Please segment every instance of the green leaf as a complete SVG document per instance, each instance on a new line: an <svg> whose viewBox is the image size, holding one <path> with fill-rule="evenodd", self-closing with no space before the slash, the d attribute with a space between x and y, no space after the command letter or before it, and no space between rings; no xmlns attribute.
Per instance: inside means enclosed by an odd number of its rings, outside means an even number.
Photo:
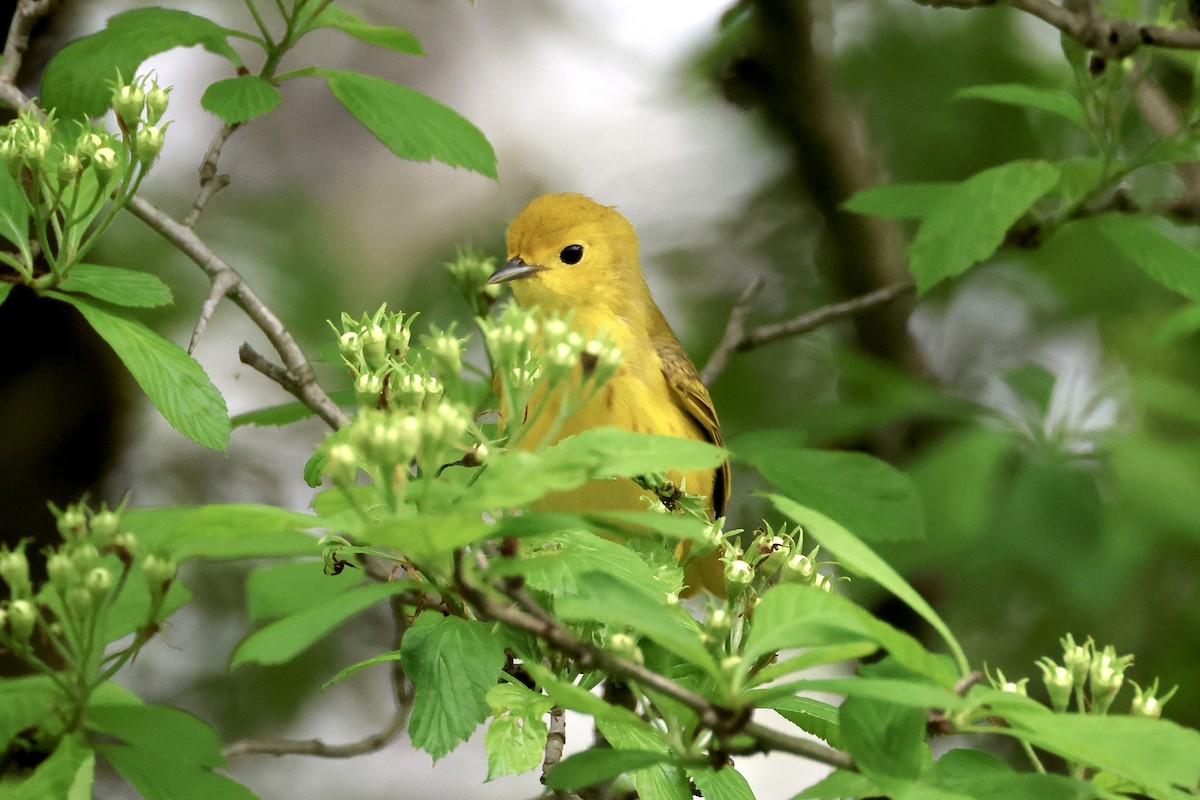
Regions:
<svg viewBox="0 0 1200 800"><path fill-rule="evenodd" d="M666 583L646 560L623 543L610 541L585 531L565 530L521 550L518 559L493 559L489 573L492 577L522 576L531 588L557 595L576 595L582 592L580 576L588 573L603 573L650 596L664 598L674 587ZM529 517L542 517L547 515L530 513Z"/></svg>
<svg viewBox="0 0 1200 800"><path fill-rule="evenodd" d="M161 552L179 561L197 558L214 559L233 559L313 555L319 552L316 538L304 531L318 525L320 521L311 515L266 505L217 504L199 507L179 506L151 509L133 509L125 512L121 521L138 536L140 542L147 551Z"/></svg>
<svg viewBox="0 0 1200 800"><path fill-rule="evenodd" d="M1124 778L1159 795L1168 794L1171 786L1196 786L1200 779L1200 732L1185 728L1168 720L1114 716L1036 713L1008 709L1003 716L1011 727L1001 731L1057 754L1069 761L1079 762Z"/></svg>
<svg viewBox="0 0 1200 800"><path fill-rule="evenodd" d="M192 591L179 580L172 581L157 610L157 618L151 621L150 615L154 603L149 586L139 566L135 566L126 581L123 589L110 606L101 633L105 642L111 642L168 618L192 600Z"/></svg>
<svg viewBox="0 0 1200 800"><path fill-rule="evenodd" d="M630 768L628 774L641 800L691 800L692 794L688 781L681 768L673 763L660 763L638 768ZM664 762L670 761L669 748L662 740L659 733L642 721L635 725L604 718L596 718L596 727L615 750L657 752L665 755Z"/></svg>
<svg viewBox="0 0 1200 800"><path fill-rule="evenodd" d="M975 264L988 258L1001 246L1008 231L1038 200L1055 186L1061 176L1056 166L1042 161L1016 161L983 171L952 187L929 210L908 250L909 268L921 293L926 292L943 280L961 274Z"/></svg>
<svg viewBox="0 0 1200 800"><path fill-rule="evenodd" d="M905 473L878 459L862 453L825 451L780 446L785 434L779 431L760 431L737 438L730 446L739 462L750 464L766 479L791 499L832 519L864 540L878 542L904 541L924 538L924 514L920 494L911 479Z"/></svg>
<svg viewBox="0 0 1200 800"><path fill-rule="evenodd" d="M146 758L155 761L183 761L197 767L212 769L224 767L225 760L222 754L220 737L210 725L199 718L181 709L160 705L140 705L119 704L93 706L88 710L87 723L89 729L113 736L135 749Z"/></svg>
<svg viewBox="0 0 1200 800"><path fill-rule="evenodd" d="M111 99L111 84L119 73L126 82L134 77L141 63L149 57L175 48L199 45L241 68L243 62L227 40L234 32L207 19L187 12L161 8L143 8L129 11L110 18L104 30L72 42L58 52L43 72L40 96L42 106L48 110L57 108L59 119L100 116L108 109Z"/></svg>
<svg viewBox="0 0 1200 800"><path fill-rule="evenodd" d="M399 650L394 650L372 656L362 660L344 668L322 685L322 689L326 689L363 669L383 663L390 663L401 659L401 654Z"/></svg>
<svg viewBox="0 0 1200 800"><path fill-rule="evenodd" d="M899 183L873 187L857 192L842 204L843 209L856 213L891 219L921 219L928 215L945 194L956 185L948 182L932 182L930 183Z"/></svg>
<svg viewBox="0 0 1200 800"><path fill-rule="evenodd" d="M469 737L491 711L485 699L505 662L503 639L493 634L490 626L480 622L423 613L406 633L401 646L402 664L416 689L409 732L414 745L428 753L436 760L446 755Z"/></svg>
<svg viewBox="0 0 1200 800"><path fill-rule="evenodd" d="M368 23L338 7L330 5L323 9L309 25L313 28L334 28L364 42L387 48L395 51L420 56L424 53L416 37L408 31L390 26L379 26Z"/></svg>
<svg viewBox="0 0 1200 800"><path fill-rule="evenodd" d="M884 791L869 777L860 773L838 770L794 796L793 800L843 800L847 798L863 798L884 796Z"/></svg>
<svg viewBox="0 0 1200 800"><path fill-rule="evenodd" d="M669 754L659 751L625 750L605 748L588 750L569 756L554 767L547 775L545 784L549 789L559 791L573 791L615 779L620 775L671 761Z"/></svg>
<svg viewBox="0 0 1200 800"><path fill-rule="evenodd" d="M952 687L957 677L941 659L928 652L911 636L888 625L841 596L812 587L793 584L782 584L766 592L755 611L755 618L744 648L743 657L747 664L784 649L827 645L852 642L873 641L885 649L903 666L943 687Z"/></svg>
<svg viewBox="0 0 1200 800"><path fill-rule="evenodd" d="M1169 315L1160 324L1155 333L1155 342L1162 347L1167 347L1183 340L1197 333L1200 329L1200 303L1190 303Z"/></svg>
<svg viewBox="0 0 1200 800"><path fill-rule="evenodd" d="M870 578L894 595L915 611L939 633L947 644L962 674L969 673L969 666L961 647L947 626L928 603L892 568L863 542L842 526L818 512L804 507L788 498L777 495L767 495L777 509L810 531L820 542L837 556L839 564L852 574Z"/></svg>
<svg viewBox="0 0 1200 800"><path fill-rule="evenodd" d="M9 742L20 732L45 720L59 696L58 691L48 678L41 676L6 678L0 680L0 752L4 751Z"/></svg>
<svg viewBox="0 0 1200 800"><path fill-rule="evenodd" d="M498 683L489 690L486 699L494 715L483 741L488 760L488 781L504 776L522 774L536 769L542 762L547 741L548 727L542 717L551 710L554 702L541 693L535 693L522 684Z"/></svg>
<svg viewBox="0 0 1200 800"><path fill-rule="evenodd" d="M653 640L685 661L699 667L718 680L722 671L701 640L702 633L694 618L678 605L668 605L664 592L647 593L603 573L585 573L575 576L582 589L579 594L569 593L556 598L555 611L563 620L581 622L597 622L618 629L629 627Z"/></svg>
<svg viewBox="0 0 1200 800"><path fill-rule="evenodd" d="M1185 246L1161 232L1148 218L1116 214L1108 214L1095 218L1094 223L1099 231L1127 258L1152 279L1168 289L1194 301L1200 301L1200 256L1194 248Z"/></svg>
<svg viewBox="0 0 1200 800"><path fill-rule="evenodd" d="M775 711L797 727L823 740L832 747L839 749L844 748L839 731L839 716L838 707L812 698L791 694L760 699L757 692L750 696L756 708L767 708Z"/></svg>
<svg viewBox="0 0 1200 800"><path fill-rule="evenodd" d="M759 691L768 697L778 692L786 692L790 695L800 692L821 692L879 701L907 707L945 711L955 711L973 707L976 703L967 701L950 688L917 681L897 678L860 677L824 679L803 679L771 686Z"/></svg>
<svg viewBox="0 0 1200 800"><path fill-rule="evenodd" d="M525 662L524 667L557 706L589 715L598 720L604 718L632 725L645 724L636 714L627 708L610 704L579 686L561 679L554 673L536 662Z"/></svg>
<svg viewBox="0 0 1200 800"><path fill-rule="evenodd" d="M239 76L218 81L208 86L201 99L202 107L219 117L227 124L240 124L273 111L282 102L282 97L278 89L268 81L256 75L239 75Z"/></svg>
<svg viewBox="0 0 1200 800"><path fill-rule="evenodd" d="M976 86L962 88L954 94L955 99L976 99L1035 109L1058 116L1086 129L1085 110L1079 100L1069 92L1061 89L1049 89L1014 83Z"/></svg>
<svg viewBox="0 0 1200 800"><path fill-rule="evenodd" d="M509 451L492 461L475 485L468 498L476 508L485 509L522 506L550 492L563 491L579 487L591 480L615 477L632 477L670 470L686 471L713 468L723 463L729 455L724 449L704 442L673 437L630 432L612 426L588 430L564 439L540 452Z"/></svg>
<svg viewBox="0 0 1200 800"><path fill-rule="evenodd" d="M866 774L892 778L917 779L929 758L929 752L924 740L927 716L921 708L906 706L860 697L850 696L840 707L840 729L843 741L857 768Z"/></svg>
<svg viewBox="0 0 1200 800"><path fill-rule="evenodd" d="M361 570L348 569L338 576L325 575L323 563L318 560L289 562L257 569L251 574L246 583L247 607L252 622L256 625L282 618L325 603L355 587L362 585L366 580Z"/></svg>
<svg viewBox="0 0 1200 800"><path fill-rule="evenodd" d="M315 413L301 401L297 401L243 413L232 418L231 423L234 428L246 425L269 426L280 426L312 417ZM337 405L348 406L354 403L354 393L352 387L329 392L330 397Z"/></svg>
<svg viewBox="0 0 1200 800"><path fill-rule="evenodd" d="M725 766L720 769L710 767L689 769L688 774L699 790L704 800L755 800L755 796L744 776L731 766Z"/></svg>
<svg viewBox="0 0 1200 800"><path fill-rule="evenodd" d="M18 782L6 781L0 783L0 800L46 800L50 798L65 798L69 800L89 800L91 796L95 757L93 751L85 745L79 735L70 735L63 738L48 758L41 762L27 778Z"/></svg>
<svg viewBox="0 0 1200 800"><path fill-rule="evenodd" d="M83 263L72 264L67 276L57 287L63 291L84 294L120 306L149 308L170 304L173 300L170 288L158 277L148 273L116 267Z"/></svg>
<svg viewBox="0 0 1200 800"><path fill-rule="evenodd" d="M1036 798L1040 800L1088 800L1096 796L1095 788L1086 782L1059 775L1015 772L1010 766L989 753L977 750L955 749L942 755L934 765L932 780L938 787L958 792L975 800L1009 800L1013 798Z"/></svg>
<svg viewBox="0 0 1200 800"><path fill-rule="evenodd" d="M81 297L52 291L51 295L75 307L93 328L112 348L165 419L178 431L199 444L219 452L226 452L231 429L224 399L200 365L182 349L155 333L139 321L105 309Z"/></svg>
<svg viewBox="0 0 1200 800"><path fill-rule="evenodd" d="M0 282L0 305L6 300L15 284L3 282Z"/></svg>
<svg viewBox="0 0 1200 800"><path fill-rule="evenodd" d="M409 581L395 581L361 586L330 598L321 604L276 621L252 633L241 642L233 652L230 669L249 663L270 665L288 662L331 632L343 621L392 596L413 590L414 584Z"/></svg>
<svg viewBox="0 0 1200 800"><path fill-rule="evenodd" d="M30 219L31 215L29 203L23 191L6 168L0 171L0 237L16 245L20 251L28 251L29 245Z"/></svg>
<svg viewBox="0 0 1200 800"><path fill-rule="evenodd" d="M97 753L112 765L137 791L144 800L259 800L251 790L229 778L185 760L153 760L137 748L126 745L101 744L95 747Z"/></svg>
<svg viewBox="0 0 1200 800"><path fill-rule="evenodd" d="M436 160L450 166L463 167L493 179L497 178L495 153L484 135L472 124L452 109L413 89L379 78L346 71L322 70L318 73L325 78L331 91L341 104L382 143L400 158L421 162Z"/></svg>

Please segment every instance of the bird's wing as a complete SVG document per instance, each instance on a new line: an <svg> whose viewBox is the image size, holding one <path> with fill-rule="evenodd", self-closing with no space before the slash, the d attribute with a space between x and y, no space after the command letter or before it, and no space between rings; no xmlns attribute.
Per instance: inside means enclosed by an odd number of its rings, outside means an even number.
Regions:
<svg viewBox="0 0 1200 800"><path fill-rule="evenodd" d="M664 376L673 393L676 405L694 420L705 434L708 441L716 445L723 445L717 416L711 398L696 369L678 340L664 321L659 333L654 340L654 345L660 359ZM712 498L714 513L719 517L724 515L731 488L730 464L726 461L718 470L714 484Z"/></svg>

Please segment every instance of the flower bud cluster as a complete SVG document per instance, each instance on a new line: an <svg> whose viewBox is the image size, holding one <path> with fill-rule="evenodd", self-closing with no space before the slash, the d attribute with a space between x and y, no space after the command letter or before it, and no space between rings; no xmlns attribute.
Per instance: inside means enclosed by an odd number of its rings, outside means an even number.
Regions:
<svg viewBox="0 0 1200 800"><path fill-rule="evenodd" d="M170 87L162 88L152 76L140 76L128 84L119 79L111 84L112 90L110 104L117 117L119 125L132 144L132 152L144 168L148 166L158 157L164 143L166 125L160 124L169 102Z"/></svg>
<svg viewBox="0 0 1200 800"><path fill-rule="evenodd" d="M460 250L454 260L446 263L445 267L458 291L471 305L477 316L484 316L500 294L502 287L498 284L488 285L487 281L496 269L495 258L486 257L482 252L472 249Z"/></svg>
<svg viewBox="0 0 1200 800"><path fill-rule="evenodd" d="M457 404L447 402L406 411L363 410L348 429L348 435L331 442L326 451L325 473L335 485L346 487L354 484L360 467L371 474L406 476L409 465L415 462L422 471L436 472L439 467L451 460L450 453L469 452L474 467L484 463L487 453L486 446L473 443L479 434L468 409Z"/></svg>
<svg viewBox="0 0 1200 800"><path fill-rule="evenodd" d="M805 584L831 592L836 582L848 580L845 576L834 579L829 577L827 568L835 567L835 562L823 562L818 560L820 545L814 546L807 554L802 551L804 532L800 525L788 530L786 526L776 530L765 521L744 552L732 537L740 531L714 532L724 550L725 574L728 592L732 596L750 589L760 590L777 577L780 582Z"/></svg>
<svg viewBox="0 0 1200 800"><path fill-rule="evenodd" d="M385 303L372 315L365 314L358 321L344 312L341 317L341 329L329 322L338 337L339 353L353 379L357 405L366 408L387 407L391 393L402 377L412 373L408 360L412 322L416 315L406 316L402 313L389 314Z"/></svg>

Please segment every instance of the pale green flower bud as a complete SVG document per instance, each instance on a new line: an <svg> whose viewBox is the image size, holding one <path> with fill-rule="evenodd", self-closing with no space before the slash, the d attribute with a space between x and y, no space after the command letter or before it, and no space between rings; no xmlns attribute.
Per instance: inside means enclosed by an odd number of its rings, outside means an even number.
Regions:
<svg viewBox="0 0 1200 800"><path fill-rule="evenodd" d="M78 619L86 617L92 612L94 605L94 598L92 592L83 585L77 585L68 589L65 599L69 611Z"/></svg>
<svg viewBox="0 0 1200 800"><path fill-rule="evenodd" d="M59 179L65 183L69 183L75 181L82 171L83 167L82 163L78 157L72 153L68 153L63 155L59 162L57 172Z"/></svg>
<svg viewBox="0 0 1200 800"><path fill-rule="evenodd" d="M129 565L133 560L137 553L139 544L136 536L131 531L122 531L117 533L114 537L112 545L113 549L123 564Z"/></svg>
<svg viewBox="0 0 1200 800"><path fill-rule="evenodd" d="M340 442L331 446L327 452L324 473L335 485L344 487L354 484L357 475L358 465L357 454L352 446L344 442Z"/></svg>
<svg viewBox="0 0 1200 800"><path fill-rule="evenodd" d="M148 122L156 126L161 119L168 105L171 87L162 88L157 83L152 81L149 89L145 94L145 104Z"/></svg>
<svg viewBox="0 0 1200 800"><path fill-rule="evenodd" d="M24 599L18 599L10 602L7 611L7 621L9 630L12 637L19 644L27 643L34 629L37 618L37 612L32 602Z"/></svg>
<svg viewBox="0 0 1200 800"><path fill-rule="evenodd" d="M354 388L356 400L359 405L368 408L374 408L378 405L384 389L384 382L382 377L373 373L362 373L355 379Z"/></svg>
<svg viewBox="0 0 1200 800"><path fill-rule="evenodd" d="M141 559L141 569L153 596L158 596L165 592L170 583L174 579L177 569L177 565L171 558L148 554Z"/></svg>
<svg viewBox="0 0 1200 800"><path fill-rule="evenodd" d="M357 365L362 355L362 348L360 338L356 331L346 331L339 336L338 343L339 352L344 359L352 366Z"/></svg>
<svg viewBox="0 0 1200 800"><path fill-rule="evenodd" d="M73 566L80 575L84 574L95 566L99 562L100 556L98 549L90 543L84 543L71 550L70 555Z"/></svg>
<svg viewBox="0 0 1200 800"><path fill-rule="evenodd" d="M120 166L120 162L116 152L113 148L105 146L96 150L92 156L92 165L100 179L104 181L111 177Z"/></svg>
<svg viewBox="0 0 1200 800"><path fill-rule="evenodd" d="M644 663L644 656L637 644L637 640L631 635L624 633L615 633L608 637L608 649L622 656L630 659L640 664Z"/></svg>
<svg viewBox="0 0 1200 800"><path fill-rule="evenodd" d="M147 166L156 159L161 151L165 141L165 129L154 125L147 125L138 130L135 137L135 154L143 166Z"/></svg>
<svg viewBox="0 0 1200 800"><path fill-rule="evenodd" d="M130 128L136 127L140 121L146 98L144 90L138 84L127 84L114 87L111 99L111 106L121 120Z"/></svg>
<svg viewBox="0 0 1200 800"><path fill-rule="evenodd" d="M1044 680L1051 703L1052 708L1059 712L1065 712L1069 706L1074 684L1070 671L1064 666L1057 664L1047 657L1043 657L1036 665L1042 670Z"/></svg>
<svg viewBox="0 0 1200 800"><path fill-rule="evenodd" d="M68 506L68 507L58 515L56 522L59 533L66 540L81 539L87 532L88 519L81 505Z"/></svg>
<svg viewBox="0 0 1200 800"><path fill-rule="evenodd" d="M29 575L29 565L24 550L25 543L21 541L15 550L8 550L7 546L0 548L0 576L9 587L12 598L28 597L32 592L32 587Z"/></svg>
<svg viewBox="0 0 1200 800"><path fill-rule="evenodd" d="M1172 698L1178 689L1178 686L1174 687L1161 698L1156 697L1158 690L1158 678L1144 691L1136 682L1132 682L1135 688L1135 696L1131 704L1130 715L1137 717L1157 718L1161 717L1163 705Z"/></svg>
<svg viewBox="0 0 1200 800"><path fill-rule="evenodd" d="M809 557L801 553L796 553L789 557L782 569L781 578L784 582L795 583L811 583L816 573L816 565Z"/></svg>
<svg viewBox="0 0 1200 800"><path fill-rule="evenodd" d="M102 545L106 544L116 536L120 528L120 518L118 514L108 508L103 508L93 515L89 523L89 531Z"/></svg>
<svg viewBox="0 0 1200 800"><path fill-rule="evenodd" d="M1063 664L1071 674L1073 682L1073 688L1077 689L1082 688L1088 676L1091 667L1093 646L1090 640L1084 645L1076 644L1071 633L1059 641L1063 648Z"/></svg>
<svg viewBox="0 0 1200 800"><path fill-rule="evenodd" d="M78 580L80 574L69 556L61 551L55 551L47 558L47 572L50 583L64 597L68 588Z"/></svg>
<svg viewBox="0 0 1200 800"><path fill-rule="evenodd" d="M754 571L750 564L744 560L740 559L735 559L726 565L724 572L725 581L732 587L740 588L749 585L752 580L754 575Z"/></svg>
<svg viewBox="0 0 1200 800"><path fill-rule="evenodd" d="M402 361L407 354L411 339L411 333L401 313L388 318L384 327L387 339L386 348L396 361Z"/></svg>
<svg viewBox="0 0 1200 800"><path fill-rule="evenodd" d="M113 583L113 578L111 573L105 567L96 567L87 573L84 582L85 587L91 592L94 597L99 598L105 596L112 587Z"/></svg>

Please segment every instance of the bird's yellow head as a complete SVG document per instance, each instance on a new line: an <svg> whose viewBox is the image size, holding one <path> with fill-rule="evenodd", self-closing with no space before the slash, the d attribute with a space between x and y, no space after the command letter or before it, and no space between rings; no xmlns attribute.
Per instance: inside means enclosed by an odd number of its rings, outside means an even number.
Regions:
<svg viewBox="0 0 1200 800"><path fill-rule="evenodd" d="M507 262L490 277L489 284L515 280L513 288L519 302L526 306L539 306L548 311L562 313L572 311L586 316L590 310L601 310L628 320L637 319L650 296L638 260L638 240L632 225L612 207L602 205L581 194L561 193L544 195L530 202L515 218L507 233Z"/></svg>

